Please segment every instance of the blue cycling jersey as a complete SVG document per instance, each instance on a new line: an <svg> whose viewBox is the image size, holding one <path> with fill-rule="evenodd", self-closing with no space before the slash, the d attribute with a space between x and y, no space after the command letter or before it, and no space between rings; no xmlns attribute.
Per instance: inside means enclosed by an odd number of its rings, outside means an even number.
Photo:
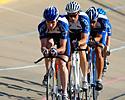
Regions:
<svg viewBox="0 0 125 100"><path fill-rule="evenodd" d="M45 20L41 22L38 26L38 28L40 39L43 38L49 38L47 37L54 35L52 36L56 35L60 37L62 39L67 39L68 35L69 27L67 19L64 17L60 16L58 19L58 21L56 27L51 31L47 29L46 21Z"/></svg>
<svg viewBox="0 0 125 100"><path fill-rule="evenodd" d="M75 23L69 21L69 29L72 30L82 30L80 31L86 34L89 34L90 32L90 22L89 18L87 14L83 12L80 12L79 17L77 22ZM66 18L69 19L67 15L66 14Z"/></svg>
<svg viewBox="0 0 125 100"><path fill-rule="evenodd" d="M73 40L77 40L75 39L80 40L81 40L81 34L87 34L89 37L90 31L90 21L88 15L84 12L80 12L79 14L78 21L74 23L75 22L71 22L69 21L69 25L70 35L71 42ZM69 18L68 15L65 15L68 20L69 20ZM88 41L87 39L86 43Z"/></svg>
<svg viewBox="0 0 125 100"><path fill-rule="evenodd" d="M43 20L38 26L39 35L40 39L47 38L53 38L54 42L57 46L58 49L60 46L60 39L64 39L67 40L67 45L66 49L67 49L65 54L69 56L70 56L70 45L69 41L70 43L69 38L69 25L67 19L63 16L59 16L59 18L58 18L56 27L52 30L50 30L48 29L46 24L46 20Z"/></svg>
<svg viewBox="0 0 125 100"><path fill-rule="evenodd" d="M112 27L110 22L107 16L102 14L99 14L99 19L104 20L103 22L102 20L102 24L106 26L104 28L107 33L108 36L111 36L112 35L111 31Z"/></svg>
<svg viewBox="0 0 125 100"><path fill-rule="evenodd" d="M90 35L94 37L95 37L97 33L102 35L102 38L100 42L105 45L106 45L106 42L107 36L111 36L112 32L111 34L111 25L109 21L109 20L106 15L100 14L99 14L96 26L95 28L91 29Z"/></svg>

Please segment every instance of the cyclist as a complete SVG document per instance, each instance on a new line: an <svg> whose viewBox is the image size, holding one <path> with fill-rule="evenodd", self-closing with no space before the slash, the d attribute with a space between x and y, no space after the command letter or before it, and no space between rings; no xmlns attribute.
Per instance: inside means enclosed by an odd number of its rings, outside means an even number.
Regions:
<svg viewBox="0 0 125 100"><path fill-rule="evenodd" d="M99 44L97 45L95 45L96 55L96 60L97 74L96 89L97 90L99 91L102 90L103 87L102 82L102 78L101 80L102 76L102 73L104 64L104 60L102 52L104 48L105 44L106 46L107 29L107 24L108 20L107 22L107 17L101 14L99 15L98 11L97 11L96 7L90 7L86 12L90 19L91 30L90 35L96 42L97 43Z"/></svg>
<svg viewBox="0 0 125 100"><path fill-rule="evenodd" d="M68 35L69 27L68 22L66 18L62 16L62 18L59 14L59 12L57 8L53 6L50 7L46 8L43 13L44 20L38 25L39 36L41 43L41 51L45 57L48 53L49 52L54 56L58 55L56 54L62 54L60 55L64 60L68 61L68 57L70 54L71 53L67 51L70 51L70 43L67 42L71 42L68 39ZM66 63L63 61L59 59L58 60L60 70L60 74L63 93L62 100L67 100L67 90L68 74L68 70L66 66ZM44 84L46 85L47 81L47 74L49 67L49 63L48 59L45 59L46 71L46 75L44 76L43 83ZM54 47L54 45L57 45L57 48Z"/></svg>
<svg viewBox="0 0 125 100"><path fill-rule="evenodd" d="M65 9L67 13L66 16L67 20L68 18L69 24L70 35L71 45L72 43L71 48L78 46L81 49L86 49L87 45L88 37L90 33L90 23L88 15L84 12L81 11L80 4L75 1L71 1L73 2L70 2L67 4ZM87 75L88 68L88 64L86 56L86 52L84 51L79 51L80 59L80 65L83 75L83 89L87 89L88 88ZM70 64L69 65L70 67Z"/></svg>
<svg viewBox="0 0 125 100"><path fill-rule="evenodd" d="M110 54L110 47L111 41L112 31L112 27L110 22L108 18L106 19L108 20L107 27L108 27L107 30L107 35L108 33L106 41L106 46L104 48L104 70L102 71L106 72L107 70L107 65L108 61L107 60L107 56L111 55ZM97 8L97 10L100 16L101 15L105 15L103 16L107 17L106 14L106 12L101 8Z"/></svg>

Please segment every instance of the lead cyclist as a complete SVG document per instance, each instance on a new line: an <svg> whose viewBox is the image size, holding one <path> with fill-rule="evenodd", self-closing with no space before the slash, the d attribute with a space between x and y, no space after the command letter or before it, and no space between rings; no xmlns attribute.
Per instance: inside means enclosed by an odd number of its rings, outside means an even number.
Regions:
<svg viewBox="0 0 125 100"><path fill-rule="evenodd" d="M52 54L50 55L57 56L58 54L62 54L59 56L64 59L67 62L70 55L70 43L68 34L69 30L69 27L68 22L66 18L59 15L59 12L57 8L53 6L50 7L46 8L43 13L43 19L38 26L39 35L41 46L41 51L45 57L47 55L50 53ZM68 74L68 70L66 64L67 63L59 59L58 60L60 70L60 74L62 89L62 100L68 100L67 90ZM46 85L47 83L47 75L49 68L49 60L47 59L45 59L46 71L46 73L43 80L43 84ZM55 48L55 45L57 45L57 48Z"/></svg>

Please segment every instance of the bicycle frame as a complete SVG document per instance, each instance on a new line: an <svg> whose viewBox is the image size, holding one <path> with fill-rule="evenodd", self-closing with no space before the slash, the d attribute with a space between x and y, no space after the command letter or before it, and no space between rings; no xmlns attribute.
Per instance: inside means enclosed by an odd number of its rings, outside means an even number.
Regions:
<svg viewBox="0 0 125 100"><path fill-rule="evenodd" d="M62 86L59 86L60 84L59 85L60 81L59 83L60 79L60 75L58 74L60 74L58 69L56 68L60 66L57 66L55 62L56 62L56 59L53 58L58 58L64 61L65 63L66 61L60 57L59 56L55 57L47 56L49 57L43 57L34 62L35 64L39 62L43 59L46 58L50 58L50 67L48 71L48 78L46 90L46 96L47 100L50 100L50 98L53 100L57 100L55 99L59 100L57 99L61 100L58 98L61 98L61 92L60 87Z"/></svg>
<svg viewBox="0 0 125 100"><path fill-rule="evenodd" d="M71 66L69 79L70 87L70 99L72 100L72 94L73 96L73 100L81 100L79 99L83 98L83 93L82 92L84 92L82 86L82 76L83 78L82 73L80 66L80 56L79 58L80 54L79 56L79 51L84 51L87 49L77 49L73 51L71 58L71 63L72 65ZM81 94L81 92L82 93L82 97Z"/></svg>
<svg viewBox="0 0 125 100"><path fill-rule="evenodd" d="M96 89L95 91L96 83L97 76L96 65L96 56L94 47L90 47L89 59L88 63L89 61L89 72L90 70L89 74L90 74L88 78L89 80L89 86L88 93L89 91L88 95L89 93L88 100L92 100L93 99L93 100L97 100L97 96L98 96ZM91 97L92 97L92 98L91 98Z"/></svg>
<svg viewBox="0 0 125 100"><path fill-rule="evenodd" d="M74 53L72 55L72 64L74 77L74 81L75 85L74 83L75 87L75 89L78 93L79 89L79 71L80 65L79 67L80 64L79 59L79 55L78 51L74 51Z"/></svg>

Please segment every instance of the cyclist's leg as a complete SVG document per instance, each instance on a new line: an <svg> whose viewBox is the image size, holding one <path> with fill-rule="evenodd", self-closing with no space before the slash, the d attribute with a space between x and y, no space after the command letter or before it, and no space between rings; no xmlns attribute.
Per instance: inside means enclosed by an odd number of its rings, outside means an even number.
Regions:
<svg viewBox="0 0 125 100"><path fill-rule="evenodd" d="M96 51L96 60L97 74L97 78L100 82L101 81L103 68L104 66L104 59L103 54L104 48L106 44L107 33L105 31L102 35L102 38L99 43L96 47L95 49Z"/></svg>
<svg viewBox="0 0 125 100"><path fill-rule="evenodd" d="M102 55L102 48L100 46L96 46L95 51L96 49L96 61L97 75L97 89L98 91L102 89L103 88L102 81L102 73L104 65L104 57ZM103 46L101 43L99 44Z"/></svg>
<svg viewBox="0 0 125 100"><path fill-rule="evenodd" d="M59 59L57 60L59 60L60 72L61 83L62 85L63 95L67 95L68 97L67 90L68 76L68 70L66 64L67 63ZM68 56L64 55L61 55L61 58L65 59L64 60L68 61Z"/></svg>
<svg viewBox="0 0 125 100"><path fill-rule="evenodd" d="M79 51L80 57L80 65L83 75L83 88L86 89L88 88L87 79L88 68L88 64L87 60L86 53L85 51ZM80 47L80 49L86 49L87 45Z"/></svg>
<svg viewBox="0 0 125 100"><path fill-rule="evenodd" d="M110 46L111 42L110 44L111 40L111 36L107 36L106 43L106 45L104 49L104 71L108 70L107 69L108 61L107 60L107 56L111 55L110 54Z"/></svg>
<svg viewBox="0 0 125 100"><path fill-rule="evenodd" d="M107 45L106 47L105 45L103 54L104 58L104 65L103 72L106 72L107 68L107 61L108 63L107 58Z"/></svg>
<svg viewBox="0 0 125 100"><path fill-rule="evenodd" d="M52 47L53 45L54 47L54 42L52 38L51 39L49 38L44 38L46 39L42 39L41 42L41 47L43 47L43 46L47 48L48 49ZM49 59L47 58L45 58L45 62L46 72L44 76L43 83L45 85L47 85L47 74L49 69L50 63Z"/></svg>

